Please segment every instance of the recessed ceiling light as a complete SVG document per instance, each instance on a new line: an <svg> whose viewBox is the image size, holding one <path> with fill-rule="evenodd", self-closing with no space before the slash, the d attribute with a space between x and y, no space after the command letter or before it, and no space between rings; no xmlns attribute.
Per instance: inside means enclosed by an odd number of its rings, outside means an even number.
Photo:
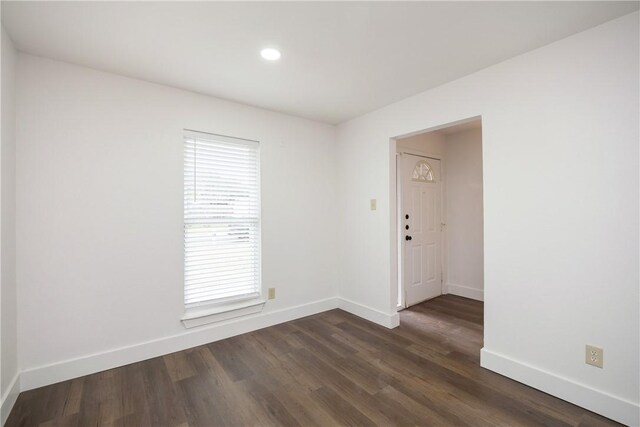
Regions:
<svg viewBox="0 0 640 427"><path fill-rule="evenodd" d="M274 61L279 59L281 57L281 53L277 49L271 48L266 48L261 50L261 56L265 59L270 61Z"/></svg>

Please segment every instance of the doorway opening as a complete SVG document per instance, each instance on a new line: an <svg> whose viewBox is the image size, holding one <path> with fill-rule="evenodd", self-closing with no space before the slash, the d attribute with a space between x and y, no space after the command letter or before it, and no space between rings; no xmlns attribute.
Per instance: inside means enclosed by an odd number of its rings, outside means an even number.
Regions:
<svg viewBox="0 0 640 427"><path fill-rule="evenodd" d="M396 188L395 237L397 253L397 304L399 311L445 294L449 294L484 302L483 186L482 141L482 120L478 117L452 124L395 138L396 164L395 170Z"/></svg>

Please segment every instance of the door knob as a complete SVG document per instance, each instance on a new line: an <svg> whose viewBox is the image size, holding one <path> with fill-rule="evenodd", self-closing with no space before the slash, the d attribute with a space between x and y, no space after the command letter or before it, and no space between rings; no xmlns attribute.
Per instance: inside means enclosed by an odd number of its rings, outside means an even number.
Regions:
<svg viewBox="0 0 640 427"><path fill-rule="evenodd" d="M404 238L408 241L412 240L412 236L407 235L407 236Z"/></svg>

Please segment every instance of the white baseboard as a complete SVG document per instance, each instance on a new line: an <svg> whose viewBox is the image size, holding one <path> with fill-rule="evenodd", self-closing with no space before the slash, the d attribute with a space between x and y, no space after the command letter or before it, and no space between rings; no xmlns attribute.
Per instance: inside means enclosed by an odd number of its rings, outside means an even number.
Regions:
<svg viewBox="0 0 640 427"><path fill-rule="evenodd" d="M380 325L391 329L399 326L399 317L398 313L388 314L364 305L352 301L344 298L338 298L338 308L365 319Z"/></svg>
<svg viewBox="0 0 640 427"><path fill-rule="evenodd" d="M449 283L446 285L447 293L472 299L480 301L484 301L484 291L480 289L473 288L466 286Z"/></svg>
<svg viewBox="0 0 640 427"><path fill-rule="evenodd" d="M181 334L141 343L112 350L24 370L20 374L20 391L24 391L133 363L194 347L260 329L303 317L338 308L388 328L393 328L399 326L399 315L395 313L391 315L342 298L330 298L323 300L280 310L229 320L205 327L188 330Z"/></svg>
<svg viewBox="0 0 640 427"><path fill-rule="evenodd" d="M399 317L398 313L388 314L343 298L329 298L311 303L240 319L235 319L190 331L177 335L48 365L25 370L16 375L2 398L0 426L4 424L20 392L140 361L223 339L303 317L338 308L388 328L396 328L399 324ZM481 352L481 366L488 369L627 425L640 425L640 406L636 403L605 393L515 360L483 348Z"/></svg>
<svg viewBox="0 0 640 427"><path fill-rule="evenodd" d="M485 368L552 395L619 422L631 426L640 426L640 405L595 389L568 379L507 357L483 348L481 352L481 366Z"/></svg>
<svg viewBox="0 0 640 427"><path fill-rule="evenodd" d="M20 389L19 373L16 373L2 398L0 405L0 426L3 426L7 420L10 413L14 405L21 390Z"/></svg>
<svg viewBox="0 0 640 427"><path fill-rule="evenodd" d="M303 317L338 308L338 301L335 297L310 303L275 311L268 312L242 318L237 318L222 322L206 327L191 329L182 334L163 338L125 347L33 368L22 371L20 375L20 390L24 391L98 372L183 350L267 327Z"/></svg>

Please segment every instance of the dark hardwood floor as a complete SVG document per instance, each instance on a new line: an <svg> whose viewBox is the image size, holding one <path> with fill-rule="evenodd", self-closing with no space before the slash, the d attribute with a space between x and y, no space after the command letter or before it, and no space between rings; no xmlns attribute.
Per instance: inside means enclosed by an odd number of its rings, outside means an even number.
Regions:
<svg viewBox="0 0 640 427"><path fill-rule="evenodd" d="M238 426L299 425L303 426L368 425L515 426L520 425L589 426L616 425L612 421L479 367L479 352L482 345L483 304L448 294L401 312L401 327L389 330L339 310L334 310L199 347L25 392L19 396L6 426L92 426L103 425L154 426Z"/></svg>

